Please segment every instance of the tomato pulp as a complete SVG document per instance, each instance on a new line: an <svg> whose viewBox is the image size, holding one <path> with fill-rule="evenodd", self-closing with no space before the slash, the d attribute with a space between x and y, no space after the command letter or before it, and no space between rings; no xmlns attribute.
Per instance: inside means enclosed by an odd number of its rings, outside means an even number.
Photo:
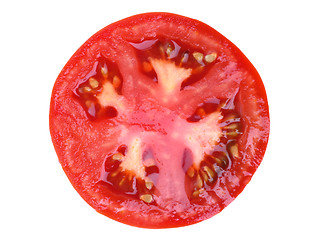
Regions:
<svg viewBox="0 0 334 240"><path fill-rule="evenodd" d="M217 31L199 21L170 13L147 13L130 17L112 24L99 31L78 49L60 73L53 88L50 111L50 129L52 140L60 162L71 183L86 202L99 212L122 223L145 228L163 228L184 226L207 219L221 211L244 189L262 160L269 136L269 114L265 90L259 74L241 51Z"/></svg>

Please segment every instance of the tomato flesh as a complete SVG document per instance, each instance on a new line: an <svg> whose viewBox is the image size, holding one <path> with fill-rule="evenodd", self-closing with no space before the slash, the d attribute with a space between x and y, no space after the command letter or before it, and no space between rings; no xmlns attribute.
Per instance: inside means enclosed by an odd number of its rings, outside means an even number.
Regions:
<svg viewBox="0 0 334 240"><path fill-rule="evenodd" d="M82 197L99 212L113 219L131 225L149 228L162 228L184 226L204 220L220 212L240 193L249 181L263 158L269 134L269 115L266 95L261 79L255 69L242 53L224 37L208 26L196 20L168 13L149 13L131 17L107 26L89 39L71 58L58 77L52 93L50 112L50 129L53 142L60 161L70 181Z"/></svg>

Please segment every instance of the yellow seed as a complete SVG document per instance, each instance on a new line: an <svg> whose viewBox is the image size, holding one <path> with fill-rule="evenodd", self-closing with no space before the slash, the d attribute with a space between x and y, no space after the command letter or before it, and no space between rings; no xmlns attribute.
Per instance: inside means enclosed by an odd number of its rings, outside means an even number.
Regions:
<svg viewBox="0 0 334 240"><path fill-rule="evenodd" d="M197 190L192 193L192 197L194 198L198 198L201 193L204 192L204 189L200 189L198 190Z"/></svg>
<svg viewBox="0 0 334 240"><path fill-rule="evenodd" d="M226 162L228 161L226 156L221 156L219 157L213 157L215 161L218 165L219 166L224 168L226 167L228 163Z"/></svg>
<svg viewBox="0 0 334 240"><path fill-rule="evenodd" d="M195 184L195 188L198 189L202 188L203 186L203 182L200 176L198 174L197 180Z"/></svg>
<svg viewBox="0 0 334 240"><path fill-rule="evenodd" d="M226 135L229 137L237 137L238 136L238 132L237 131L234 131L230 132L226 132Z"/></svg>
<svg viewBox="0 0 334 240"><path fill-rule="evenodd" d="M86 86L86 87L83 88L83 92L87 93L92 91L92 89L91 88Z"/></svg>
<svg viewBox="0 0 334 240"><path fill-rule="evenodd" d="M145 187L149 190L151 190L152 189L154 184L152 183L154 182L149 181L145 181Z"/></svg>
<svg viewBox="0 0 334 240"><path fill-rule="evenodd" d="M186 173L187 173L187 175L191 178L194 176L195 172L194 168L193 167L189 167L189 168Z"/></svg>
<svg viewBox="0 0 334 240"><path fill-rule="evenodd" d="M238 144L237 143L233 144L230 148L230 151L233 156L233 157L238 158L239 156Z"/></svg>
<svg viewBox="0 0 334 240"><path fill-rule="evenodd" d="M97 88L99 86L99 82L94 78L91 77L89 80L89 83L92 88Z"/></svg>
<svg viewBox="0 0 334 240"><path fill-rule="evenodd" d="M203 170L199 171L201 172L201 175L203 179L203 181L208 182L209 181L209 177L205 171Z"/></svg>
<svg viewBox="0 0 334 240"><path fill-rule="evenodd" d="M224 121L235 119L238 117L234 114L231 114L227 115L224 119Z"/></svg>
<svg viewBox="0 0 334 240"><path fill-rule="evenodd" d="M215 176L215 172L210 168L208 166L204 166L203 169L211 179L208 179L212 181L213 180Z"/></svg>
<svg viewBox="0 0 334 240"><path fill-rule="evenodd" d="M123 154L119 153L114 153L116 154L112 155L112 159L115 160L122 160L124 156Z"/></svg>
<svg viewBox="0 0 334 240"><path fill-rule="evenodd" d="M115 75L113 78L113 85L116 89L117 88L121 85L121 79L117 76Z"/></svg>
<svg viewBox="0 0 334 240"><path fill-rule="evenodd" d="M211 156L214 161L219 165L221 165L223 160L221 159L223 158Z"/></svg>
<svg viewBox="0 0 334 240"><path fill-rule="evenodd" d="M217 57L217 53L212 53L205 56L205 61L208 63L212 63Z"/></svg>
<svg viewBox="0 0 334 240"><path fill-rule="evenodd" d="M107 67L101 67L101 72L103 76L103 77L107 77L108 73L108 71Z"/></svg>
<svg viewBox="0 0 334 240"><path fill-rule="evenodd" d="M121 171L121 169L119 168L114 172L110 173L110 176L113 177L117 176Z"/></svg>
<svg viewBox="0 0 334 240"><path fill-rule="evenodd" d="M119 186L122 186L124 184L125 180L124 176L120 181L119 184Z"/></svg>
<svg viewBox="0 0 334 240"><path fill-rule="evenodd" d="M193 55L193 56L198 62L202 62L203 60L204 55L203 54L198 52L194 52Z"/></svg>
<svg viewBox="0 0 334 240"><path fill-rule="evenodd" d="M167 55L170 56L170 55L173 50L172 46L170 45L169 44L166 50Z"/></svg>
<svg viewBox="0 0 334 240"><path fill-rule="evenodd" d="M239 128L239 124L237 123L233 123L231 124L230 124L226 126L222 127L225 129L235 130Z"/></svg>
<svg viewBox="0 0 334 240"><path fill-rule="evenodd" d="M141 200L147 203L149 203L153 202L153 196L150 194L143 194L145 195L141 195L140 198Z"/></svg>
<svg viewBox="0 0 334 240"><path fill-rule="evenodd" d="M188 53L184 53L181 59L181 63L184 63L188 61L189 55Z"/></svg>
<svg viewBox="0 0 334 240"><path fill-rule="evenodd" d="M197 190L193 192L192 195L193 198L198 198L200 194L200 192L201 191Z"/></svg>

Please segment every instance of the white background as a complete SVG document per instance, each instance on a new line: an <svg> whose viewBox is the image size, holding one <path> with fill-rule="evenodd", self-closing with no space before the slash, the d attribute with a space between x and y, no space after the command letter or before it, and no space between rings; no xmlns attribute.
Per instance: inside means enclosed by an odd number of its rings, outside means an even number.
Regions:
<svg viewBox="0 0 334 240"><path fill-rule="evenodd" d="M334 197L333 114L334 95L333 91L334 73L334 18L332 1L230 1L183 1L179 0L95 1L23 1L1 1L0 6L0 101L1 106L0 115L1 160L0 171L0 239L197 239L334 239ZM94 33L110 23L135 14L150 11L167 11L198 19L214 27L239 47L256 67L263 79L267 91L271 117L271 133L268 148L263 162L250 183L239 197L218 215L201 223L179 229L150 230L131 227L111 220L97 213L83 201L70 184L62 170L53 148L48 128L48 115L51 92L55 79L71 55Z"/></svg>

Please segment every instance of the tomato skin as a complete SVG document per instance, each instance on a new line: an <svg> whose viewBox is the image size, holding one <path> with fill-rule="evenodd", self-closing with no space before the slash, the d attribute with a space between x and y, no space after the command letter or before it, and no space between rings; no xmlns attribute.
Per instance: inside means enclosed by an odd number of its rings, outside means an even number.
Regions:
<svg viewBox="0 0 334 240"><path fill-rule="evenodd" d="M263 158L269 137L269 113L266 93L259 74L249 61L236 46L211 27L199 21L170 13L146 13L127 18L114 23L104 28L95 34L85 43L80 47L67 63L59 75L53 89L50 108L50 130L53 143L60 162L72 185L85 201L100 213L120 222L139 227L148 228L165 228L178 227L193 224L206 219L218 213L239 195L250 180ZM112 145L118 142L114 139L109 139L100 132L114 131L110 135L117 136L122 132L116 129L117 121L112 119L106 123L100 123L103 121L89 121L80 104L73 100L73 91L90 71L96 60L102 55L117 62L121 73L131 75L131 69L127 70L129 64L122 62L122 58L126 58L129 50L122 46L122 42L140 42L146 39L161 37L192 43L192 47L204 51L217 50L236 61L236 72L246 68L248 74L238 87L238 94L236 100L239 104L236 109L244 118L244 134L239 143L239 149L243 156L240 162L234 163L220 180L207 195L209 199L220 199L209 206L199 201L180 214L168 212L167 208L163 210L155 205L150 205L118 194L112 191L104 184L99 184L106 154L99 146ZM132 94L133 98L137 98L140 93L135 92L133 88L124 89L124 94ZM181 116L186 113L170 103L170 108ZM160 22L171 23L171 29L166 25L160 24ZM231 182L236 181L235 187ZM189 34L180 34L185 31ZM176 30L174 26L180 26ZM148 31L143 31L146 27ZM185 95L185 99L190 97Z"/></svg>

